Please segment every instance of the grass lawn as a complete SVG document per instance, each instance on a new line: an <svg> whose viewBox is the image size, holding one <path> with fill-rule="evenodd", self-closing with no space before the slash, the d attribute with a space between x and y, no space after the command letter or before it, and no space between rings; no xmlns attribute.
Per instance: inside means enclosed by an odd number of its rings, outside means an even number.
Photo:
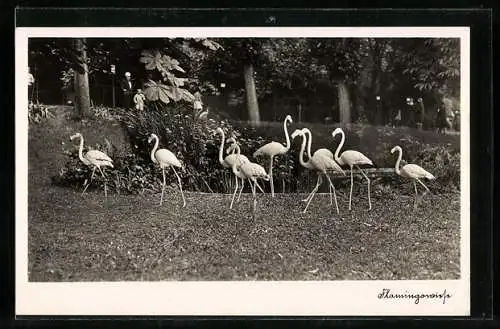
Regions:
<svg viewBox="0 0 500 329"><path fill-rule="evenodd" d="M327 195L317 195L306 214L302 214L303 205L298 194L278 194L274 200L268 195L259 195L257 213L254 219L250 213L251 196L246 194L233 210L228 210L231 195L187 193L187 208L181 208L181 196L172 191L164 205L160 207L158 195L138 196L111 196L106 200L102 192L91 193L83 197L77 192L52 187L29 195L29 278L33 281L153 280L324 280L349 279L459 279L459 195L427 195L415 213L412 207L413 198L406 196L398 197L374 196L374 210L366 211L366 199L355 198L353 213L347 211L347 195L339 196L341 214L337 215L329 204Z"/></svg>
<svg viewBox="0 0 500 329"><path fill-rule="evenodd" d="M66 159L60 153L62 141L67 142L70 135L78 130L96 140L101 135L91 127L86 127L80 123L69 124L56 116L51 122L30 127L29 144L29 202L28 206L29 262L29 281L203 280L268 280L419 279L458 279L460 275L459 253L460 239L460 194L425 195L417 211L413 212L413 196L396 194L375 189L372 194L373 210L367 211L366 189L354 195L352 212L348 211L348 188L338 192L340 215L329 204L328 195L316 195L306 214L301 213L305 204L299 200L305 195L293 194L278 194L274 199L268 194L259 194L256 217L251 215L251 195L245 194L233 210L229 210L231 195L194 193L186 192L187 206L183 209L180 196L176 190L169 190L164 205L159 207L159 194L132 196L111 194L105 200L103 191L93 191L82 197L79 191L52 186L49 178L57 172ZM122 137L106 133L109 139ZM113 129L103 124L99 129Z"/></svg>

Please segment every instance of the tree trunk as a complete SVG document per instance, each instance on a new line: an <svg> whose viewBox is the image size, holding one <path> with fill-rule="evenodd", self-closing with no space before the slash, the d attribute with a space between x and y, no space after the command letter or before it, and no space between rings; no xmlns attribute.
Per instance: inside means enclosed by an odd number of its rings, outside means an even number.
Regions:
<svg viewBox="0 0 500 329"><path fill-rule="evenodd" d="M246 95L247 101L248 117L251 124L255 126L260 123L260 116L258 103L255 85L254 74L254 70L252 64L244 65L244 75Z"/></svg>
<svg viewBox="0 0 500 329"><path fill-rule="evenodd" d="M90 101L89 82L87 60L86 44L86 40L82 38L78 38L74 40L74 49L78 57L79 61L79 68L75 72L74 78L75 96L75 100L74 105L76 110L77 116L81 119L91 116L90 109Z"/></svg>
<svg viewBox="0 0 500 329"><path fill-rule="evenodd" d="M351 123L351 109L348 89L345 83L343 82L338 82L337 85L338 90L339 112L340 123Z"/></svg>

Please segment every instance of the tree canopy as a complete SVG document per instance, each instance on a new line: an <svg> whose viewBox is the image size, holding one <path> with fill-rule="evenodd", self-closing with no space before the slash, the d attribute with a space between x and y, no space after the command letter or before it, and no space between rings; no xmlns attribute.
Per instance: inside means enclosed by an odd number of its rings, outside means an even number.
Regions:
<svg viewBox="0 0 500 329"><path fill-rule="evenodd" d="M129 70L143 83L148 100L166 104L172 101L192 101L194 91L200 91L204 96L219 95L223 90L234 106L248 105L248 113L259 109L258 103L265 108L268 101L289 106L303 105L309 114L305 117L319 118L333 111L349 111L352 104L355 119L365 115L370 121L377 122L385 115L374 109L376 95L383 99L388 107L398 106L406 97L422 97L427 105L437 104L442 97L458 97L460 89L460 64L459 39L441 38L222 38L218 39L196 38L87 38L85 43L87 72L90 80L90 88L98 82L102 85L109 85L110 65L117 64L117 75ZM82 59L72 46L70 39L58 38L31 38L29 42L29 62L40 80L57 78L61 88L71 83L73 70L79 72L83 69Z"/></svg>

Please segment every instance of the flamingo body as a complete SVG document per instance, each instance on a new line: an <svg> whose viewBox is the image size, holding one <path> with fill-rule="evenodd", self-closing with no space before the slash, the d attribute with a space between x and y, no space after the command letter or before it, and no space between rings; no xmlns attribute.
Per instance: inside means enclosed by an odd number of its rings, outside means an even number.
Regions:
<svg viewBox="0 0 500 329"><path fill-rule="evenodd" d="M109 167L114 168L113 163L113 161L109 156L102 152L97 150L90 150L84 154L84 158L88 161L87 165L92 165L100 167Z"/></svg>
<svg viewBox="0 0 500 329"><path fill-rule="evenodd" d="M400 169L400 176L412 179L425 179L432 180L436 177L421 167L415 164L407 164Z"/></svg>
<svg viewBox="0 0 500 329"><path fill-rule="evenodd" d="M341 165L355 166L356 165L373 165L373 162L363 154L360 152L352 150L347 150L343 152L337 160L337 162Z"/></svg>
<svg viewBox="0 0 500 329"><path fill-rule="evenodd" d="M273 141L261 147L256 151L254 152L253 157L257 157L263 155L270 157L274 157L274 156L286 153L289 149L289 148L278 142Z"/></svg>
<svg viewBox="0 0 500 329"><path fill-rule="evenodd" d="M161 169L166 168L172 166L180 168L182 168L182 164L172 152L166 149L159 149L154 153L154 157L159 165Z"/></svg>

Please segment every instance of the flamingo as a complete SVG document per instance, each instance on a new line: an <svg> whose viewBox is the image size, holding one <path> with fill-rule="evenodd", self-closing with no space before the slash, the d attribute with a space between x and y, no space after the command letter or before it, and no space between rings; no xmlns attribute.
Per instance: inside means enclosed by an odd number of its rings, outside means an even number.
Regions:
<svg viewBox="0 0 500 329"><path fill-rule="evenodd" d="M235 154L239 155L241 152L241 150L239 146L234 139L235 138L231 138L227 140L229 141L233 141L233 144L230 145L226 151L229 154ZM238 202L240 199L241 194L244 188L245 180L246 179L242 179L242 185L239 192L238 197L236 201ZM264 192L264 191L257 181L255 181L256 186L263 194Z"/></svg>
<svg viewBox="0 0 500 329"><path fill-rule="evenodd" d="M169 167L173 170L178 180L178 182L183 201L183 207L185 207L186 203L182 189L182 185L181 180L174 167L182 168L182 164L172 152L166 149L158 149L159 141L159 137L155 134L151 134L148 140L148 143L151 143L154 139L155 143L153 148L151 151L151 159L153 163L158 164L162 171L163 177L162 194L161 192L160 206L162 205L164 192L166 184L165 169Z"/></svg>
<svg viewBox="0 0 500 329"><path fill-rule="evenodd" d="M221 134L221 142L219 150L219 161L223 167L228 168L232 168L234 163L238 168L241 164L250 162L246 156L240 154L239 146L233 149L236 151L232 153L223 158L223 152L225 137L225 133L221 128L217 128L215 132ZM235 196L238 188L238 177L236 174L235 179L235 188L230 206L231 210L233 205ZM238 200L239 200L242 190L244 186L244 179L242 179L242 186ZM233 140L233 146L236 142L234 138L230 138L229 140ZM263 192L262 188L259 185L259 189ZM231 146L227 152L231 152Z"/></svg>
<svg viewBox="0 0 500 329"><path fill-rule="evenodd" d="M423 197L426 193L431 191L427 187L420 179L424 179L432 180L436 177L421 167L415 164L408 164L404 165L401 169L399 168L402 157L402 149L400 146L396 146L391 149L391 154L397 151L399 152L398 158L395 165L395 170L396 174L402 177L409 178L413 180L416 196L414 204L414 210L417 206L418 193L416 184L417 180L427 191L421 196Z"/></svg>
<svg viewBox="0 0 500 329"><path fill-rule="evenodd" d="M333 160L334 160L334 154L329 150L325 148L319 148L321 149L317 149L314 153L314 155L320 155L325 156ZM302 128L303 131L308 135L309 141L307 150L308 154L308 158L311 158L311 149L312 135L311 131L307 128ZM331 186L329 186L329 191L331 195ZM307 202L308 200L309 199L305 199L301 201Z"/></svg>
<svg viewBox="0 0 500 329"><path fill-rule="evenodd" d="M256 151L254 152L253 156L254 158L261 155L264 155L270 158L270 166L268 174L270 178L271 194L274 198L274 187L272 171L273 167L273 161L274 157L278 155L287 153L290 148L290 140L287 129L287 122L293 123L291 115L287 115L283 123L286 140L286 146L278 142L273 141L261 147Z"/></svg>
<svg viewBox="0 0 500 329"><path fill-rule="evenodd" d="M253 198L253 213L256 209L256 191L257 179L269 180L270 178L263 167L256 163L248 162L242 164L238 167L236 162L232 164L232 170L235 175L243 180L248 179L252 190ZM252 186L252 182L254 183Z"/></svg>
<svg viewBox="0 0 500 329"><path fill-rule="evenodd" d="M351 183L349 201L349 210L351 210L352 197L353 185L353 167L358 168L367 181L368 189L368 194L369 210L373 209L372 208L370 194L370 180L364 172L358 165L373 165L373 162L363 154L357 151L351 150L346 150L339 156L340 149L343 147L345 140L345 134L341 128L336 128L332 133L332 137L335 139L336 134L341 134L341 140L336 150L334 155L336 160L339 165L347 165L350 167L351 175Z"/></svg>
<svg viewBox="0 0 500 329"><path fill-rule="evenodd" d="M343 173L345 175L344 171L340 168L338 164L332 159L319 153L315 153L306 163L304 160L304 153L306 145L306 141L307 137L304 129L301 130L297 129L292 134L292 140L299 135L303 136L302 137L302 142L300 154L299 159L300 164L306 168L313 170L318 172L318 178L317 183L315 187L306 199L304 199L308 201L303 213L307 211L309 205L317 191L322 183L322 175L326 176L329 182L330 190L333 189L333 193L335 200L335 204L337 213L339 213L338 205L336 195L335 188L328 174L328 170L336 170ZM332 196L330 192L330 204L332 204ZM311 139L309 139L309 144L308 148L310 149Z"/></svg>
<svg viewBox="0 0 500 329"><path fill-rule="evenodd" d="M109 167L114 168L113 161L109 156L102 152L97 150L90 150L83 154L84 139L81 133L76 133L70 137L70 140L74 140L76 138L80 138L79 153L79 158L85 165L89 166L93 166L91 177L89 182L84 188L82 195L83 195L88 187L91 183L95 173L95 170L98 169L102 175L104 179L104 188L106 198L107 196L107 191L106 176L100 167Z"/></svg>

